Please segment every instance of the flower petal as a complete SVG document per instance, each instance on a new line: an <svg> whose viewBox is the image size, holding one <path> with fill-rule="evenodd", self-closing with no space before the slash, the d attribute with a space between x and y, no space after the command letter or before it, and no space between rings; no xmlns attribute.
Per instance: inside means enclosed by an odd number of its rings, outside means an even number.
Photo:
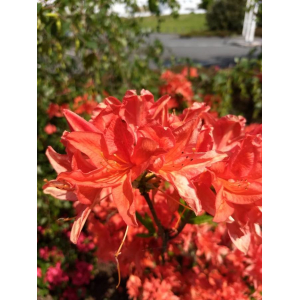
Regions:
<svg viewBox="0 0 300 300"><path fill-rule="evenodd" d="M46 155L50 163L54 169L58 174L62 172L70 171L71 169L70 161L69 160L68 155L63 155L58 153L50 146L49 146L46 151Z"/></svg>
<svg viewBox="0 0 300 300"><path fill-rule="evenodd" d="M120 158L126 161L130 162L130 158L133 148L134 139L132 133L128 130L127 123L119 117L115 116L111 122L105 134L105 140L110 154L117 153Z"/></svg>
<svg viewBox="0 0 300 300"><path fill-rule="evenodd" d="M214 222L223 222L227 221L230 216L234 213L234 207L230 206L226 201L226 200L223 196L223 191L224 187L222 186L218 192L216 198L216 203L215 205L216 211L215 215L213 219Z"/></svg>
<svg viewBox="0 0 300 300"><path fill-rule="evenodd" d="M80 209L76 218L73 224L71 232L70 239L72 243L76 244L81 232L84 225L91 211L91 207L89 206L82 205L82 207L80 207Z"/></svg>
<svg viewBox="0 0 300 300"><path fill-rule="evenodd" d="M230 238L235 246L246 255L248 251L250 245L251 239L251 235L249 230L246 229L248 228L241 228L236 221L231 223L227 223L228 233Z"/></svg>
<svg viewBox="0 0 300 300"><path fill-rule="evenodd" d="M131 177L129 173L127 176L124 176L123 181L120 185L117 186L112 188L112 193L113 199L121 216L126 224L130 226L137 226L137 221L136 221L134 200L131 181Z"/></svg>
<svg viewBox="0 0 300 300"><path fill-rule="evenodd" d="M76 114L69 110L65 109L63 112L67 121L71 131L78 131L95 132L99 132L99 130L91 123L82 118Z"/></svg>
<svg viewBox="0 0 300 300"><path fill-rule="evenodd" d="M66 136L65 140L72 146L76 149L83 153L85 153L91 160L94 165L98 168L102 168L106 165L106 161L104 160L102 151L101 150L101 134L97 133L89 132L71 132Z"/></svg>
<svg viewBox="0 0 300 300"><path fill-rule="evenodd" d="M179 174L174 174L170 173L165 177L168 177L170 182L172 183L177 190L179 194L188 204L194 211L196 215L199 214L202 208L201 205L199 198L197 197L196 188L193 183L184 176L183 176Z"/></svg>
<svg viewBox="0 0 300 300"><path fill-rule="evenodd" d="M111 171L111 172L104 170L99 169L86 173L81 172L83 171L78 170L71 172L64 172L59 174L57 178L59 180L64 180L74 185L84 186L88 187L101 188L119 185L121 180L124 175L124 172L119 172Z"/></svg>

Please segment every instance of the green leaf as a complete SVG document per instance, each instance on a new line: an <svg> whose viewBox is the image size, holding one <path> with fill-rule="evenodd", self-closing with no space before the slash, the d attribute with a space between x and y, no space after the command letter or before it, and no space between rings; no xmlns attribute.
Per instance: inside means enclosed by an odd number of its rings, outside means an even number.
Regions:
<svg viewBox="0 0 300 300"><path fill-rule="evenodd" d="M208 223L212 223L213 216L212 218L212 216L207 214L202 214L204 215L193 217L195 218L191 218L187 223L192 224L196 224L200 225L198 224Z"/></svg>
<svg viewBox="0 0 300 300"><path fill-rule="evenodd" d="M97 49L98 47L97 43L94 41L85 41L85 44L87 48L93 49Z"/></svg>
<svg viewBox="0 0 300 300"><path fill-rule="evenodd" d="M140 237L149 237L154 236L155 232L155 228L153 224L152 220L148 214L146 212L143 218L138 212L136 212L136 216L139 222L147 229L149 233L144 236L143 235L145 234L141 234L142 236Z"/></svg>
<svg viewBox="0 0 300 300"><path fill-rule="evenodd" d="M146 234L142 233L136 234L137 237L145 238L149 238L154 236L153 235L152 233L150 234L151 233Z"/></svg>
<svg viewBox="0 0 300 300"><path fill-rule="evenodd" d="M37 13L39 13L42 7L42 4L41 3L37 3Z"/></svg>

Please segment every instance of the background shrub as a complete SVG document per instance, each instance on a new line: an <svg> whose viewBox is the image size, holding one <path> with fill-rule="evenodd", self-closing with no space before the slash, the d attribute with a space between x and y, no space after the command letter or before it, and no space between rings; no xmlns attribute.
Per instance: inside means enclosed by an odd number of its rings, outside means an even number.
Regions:
<svg viewBox="0 0 300 300"><path fill-rule="evenodd" d="M244 0L215 0L212 4L208 6L206 15L207 21L208 26L210 30L226 30L238 33L241 33L245 13L245 9L246 1Z"/></svg>

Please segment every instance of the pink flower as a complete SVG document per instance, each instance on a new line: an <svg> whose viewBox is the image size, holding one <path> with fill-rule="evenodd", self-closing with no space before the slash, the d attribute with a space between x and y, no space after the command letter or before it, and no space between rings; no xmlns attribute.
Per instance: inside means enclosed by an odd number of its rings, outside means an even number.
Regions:
<svg viewBox="0 0 300 300"><path fill-rule="evenodd" d="M52 288L54 286L61 284L61 283L69 280L68 276L61 268L61 264L62 263L58 262L55 267L49 267L46 273L45 277L45 281L49 283L50 283L50 288Z"/></svg>
<svg viewBox="0 0 300 300"><path fill-rule="evenodd" d="M83 232L79 237L77 243L77 247L79 251L83 252L87 252L93 250L95 248L95 244L93 243L92 238L91 236L86 236Z"/></svg>
<svg viewBox="0 0 300 300"><path fill-rule="evenodd" d="M139 298L140 293L140 289L142 285L141 280L138 276L132 275L131 274L128 280L126 286L127 284L128 293L132 299L136 300L138 296Z"/></svg>
<svg viewBox="0 0 300 300"><path fill-rule="evenodd" d="M85 233L81 232L81 234L78 239L76 245L79 251L81 252L85 252L85 253L90 251L94 249L95 247L95 245L91 236L87 236ZM71 232L69 230L66 234L70 239L71 233Z"/></svg>
<svg viewBox="0 0 300 300"><path fill-rule="evenodd" d="M93 269L93 265L86 263L88 262L81 261L77 261L76 264L76 269L72 276L72 283L75 285L80 286L89 283L91 278L91 272Z"/></svg>
<svg viewBox="0 0 300 300"><path fill-rule="evenodd" d="M70 300L78 300L78 297L76 292L73 288L69 287L67 287L63 294L63 298L61 299Z"/></svg>
<svg viewBox="0 0 300 300"><path fill-rule="evenodd" d="M37 277L41 278L42 276L42 272L41 268L37 267Z"/></svg>
<svg viewBox="0 0 300 300"><path fill-rule="evenodd" d="M38 232L39 232L43 235L45 233L45 229L41 226L38 226L37 228Z"/></svg>
<svg viewBox="0 0 300 300"><path fill-rule="evenodd" d="M49 249L47 246L43 248L40 248L39 253L40 257L45 260L48 260L49 256Z"/></svg>

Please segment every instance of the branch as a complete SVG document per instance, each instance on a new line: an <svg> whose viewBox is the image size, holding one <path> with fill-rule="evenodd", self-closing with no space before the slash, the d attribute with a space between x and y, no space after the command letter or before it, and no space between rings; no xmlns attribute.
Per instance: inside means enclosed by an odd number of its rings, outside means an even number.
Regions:
<svg viewBox="0 0 300 300"><path fill-rule="evenodd" d="M169 240L176 238L181 232L182 231L189 220L193 212L194 211L190 210L189 211L186 216L181 222L181 223L178 228L177 231L178 232L174 235L169 237Z"/></svg>
<svg viewBox="0 0 300 300"><path fill-rule="evenodd" d="M158 218L156 213L152 202L147 192L143 192L142 195L145 199L149 207L155 222L158 228L158 232L162 239L163 246L162 247L162 259L164 265L165 259L164 261L164 256L165 250L166 252L168 238L169 238L159 219Z"/></svg>

